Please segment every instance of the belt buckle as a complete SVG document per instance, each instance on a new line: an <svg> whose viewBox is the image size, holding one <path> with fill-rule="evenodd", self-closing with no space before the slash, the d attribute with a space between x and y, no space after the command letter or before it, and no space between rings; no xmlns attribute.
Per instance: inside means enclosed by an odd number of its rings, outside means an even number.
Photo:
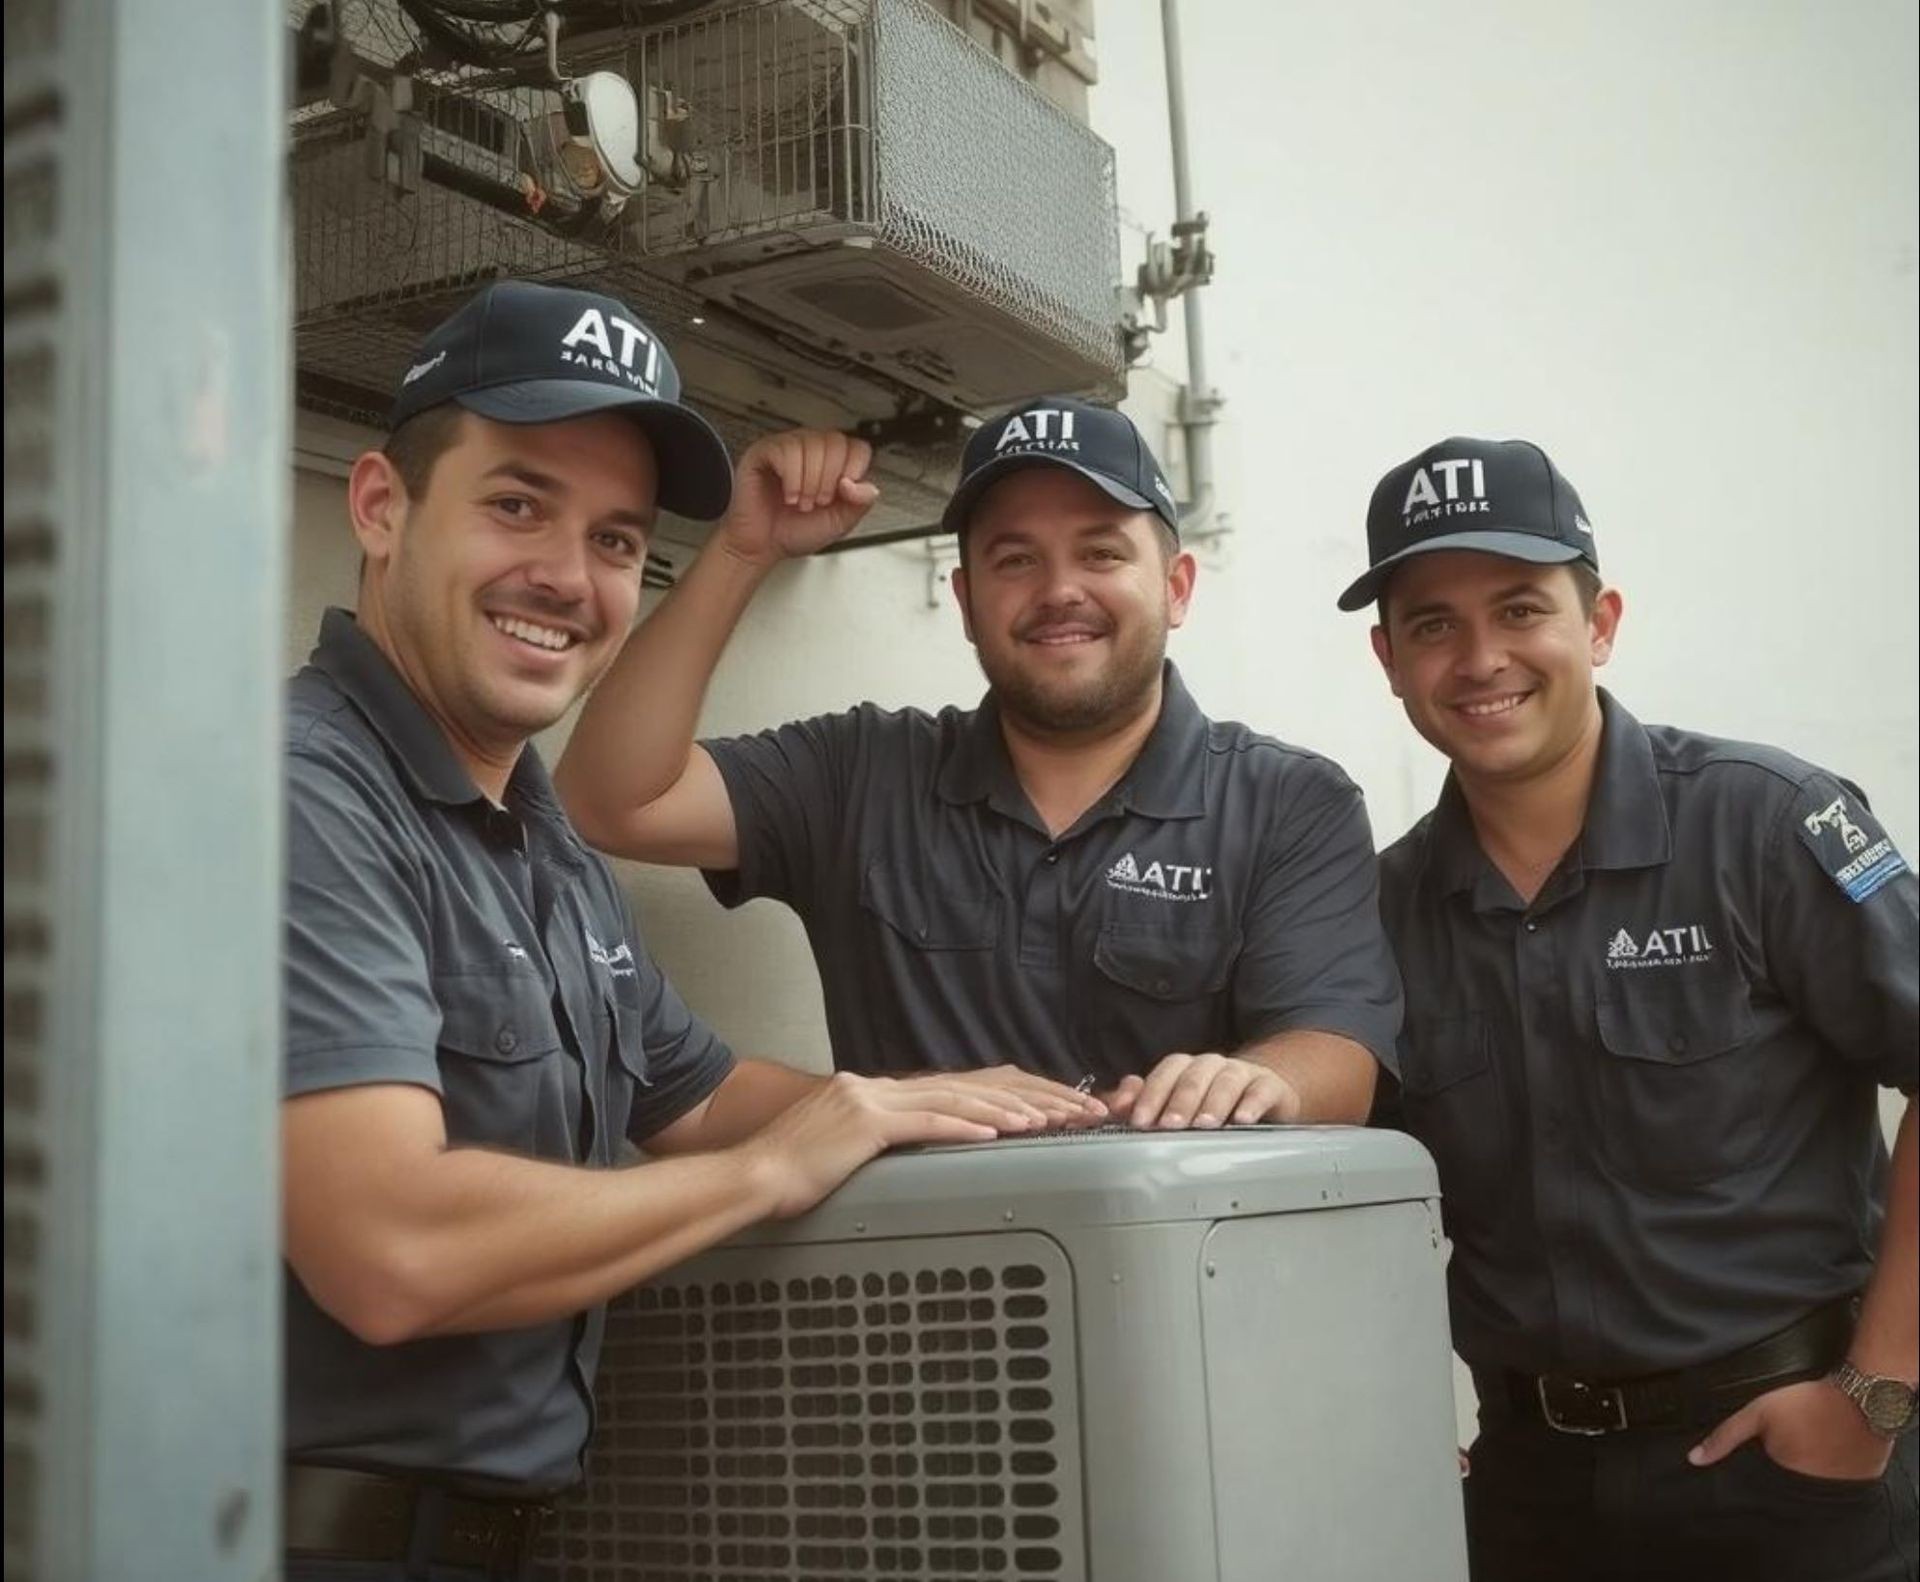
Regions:
<svg viewBox="0 0 1920 1582"><path fill-rule="evenodd" d="M1585 1381L1542 1376L1535 1379L1536 1393L1545 1422L1557 1432L1586 1437L1595 1437L1626 1429L1628 1425L1623 1394L1617 1387L1591 1385Z"/></svg>
<svg viewBox="0 0 1920 1582"><path fill-rule="evenodd" d="M503 1507L500 1514L505 1518L496 1524L490 1547L489 1574L514 1582L520 1582L530 1574L544 1519L551 1516L552 1507L536 1501L513 1502Z"/></svg>

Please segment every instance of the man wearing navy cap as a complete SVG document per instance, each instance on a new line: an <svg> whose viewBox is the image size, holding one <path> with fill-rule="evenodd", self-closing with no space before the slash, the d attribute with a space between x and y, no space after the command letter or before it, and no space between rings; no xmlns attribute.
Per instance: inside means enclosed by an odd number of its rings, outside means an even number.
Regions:
<svg viewBox="0 0 1920 1582"><path fill-rule="evenodd" d="M954 595L990 689L978 709L890 712L869 704L746 737L694 743L703 692L735 623L772 567L840 539L873 501L865 444L839 436L776 437L747 452L734 506L678 586L637 632L578 723L556 776L582 831L603 848L649 861L700 866L723 904L774 896L801 914L820 970L835 1061L861 1073L939 1067L976 1077L1005 1063L1098 1090L1138 1127L1362 1119L1399 1020L1398 986L1378 925L1371 839L1359 790L1328 760L1203 715L1164 656L1168 633L1185 619L1196 575L1166 478L1136 428L1122 413L1068 398L1045 398L987 421L969 441L945 525L961 539Z"/></svg>
<svg viewBox="0 0 1920 1582"><path fill-rule="evenodd" d="M332 611L289 699L284 1152L287 1354L285 1530L290 1578L520 1577L543 1499L580 1478L607 1299L760 1218L802 1212L885 1146L1024 1131L1084 1115L1087 1102L1056 1084L816 1077L734 1056L686 1010L645 951L607 866L573 834L529 739L568 710L616 654L636 613L646 542L658 508L711 517L728 506L731 469L714 432L684 405L668 351L616 300L514 281L487 288L429 336L401 385L388 445L355 461L346 498L364 559L357 612ZM627 1145L643 1145L656 1162L629 1164Z"/></svg>
<svg viewBox="0 0 1920 1582"><path fill-rule="evenodd" d="M1594 681L1621 628L1622 596L1601 581L1592 525L1576 491L1536 445L1453 437L1392 469L1375 489L1367 519L1371 566L1339 599L1343 610L1378 604L1372 647L1415 728L1452 763L1438 806L1381 855L1382 910L1408 993L1397 1088L1381 1106L1435 1154L1443 1192L1454 1346L1473 1371L1481 1416L1465 1497L1476 1582L1558 1579L1778 1582L1913 1582L1916 1563L1915 1381L1920 1369L1914 1092L1917 1060L1915 878L1854 785L1776 749L1640 723ZM1908 1094L1890 1165L1876 1111L1882 1086Z"/></svg>

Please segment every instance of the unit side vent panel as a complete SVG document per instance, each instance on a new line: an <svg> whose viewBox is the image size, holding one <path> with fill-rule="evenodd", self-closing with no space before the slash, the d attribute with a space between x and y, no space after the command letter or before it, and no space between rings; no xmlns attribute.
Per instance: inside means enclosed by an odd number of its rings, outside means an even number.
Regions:
<svg viewBox="0 0 1920 1582"><path fill-rule="evenodd" d="M610 1311L597 1391L598 1420L587 1486L565 1504L536 1574L550 1582L960 1582L999 1577L1030 1582L1082 1582L1086 1575L1072 1273L1056 1243L1028 1232L1007 1235L773 1249L721 1249L617 1301Z"/></svg>
<svg viewBox="0 0 1920 1582"><path fill-rule="evenodd" d="M923 0L878 0L879 66L875 116L879 156L881 241L934 274L999 307L1032 329L1071 346L1108 379L1123 380L1114 320L1120 271L1114 153L1111 147L965 39ZM955 147L955 128L964 128L965 147Z"/></svg>

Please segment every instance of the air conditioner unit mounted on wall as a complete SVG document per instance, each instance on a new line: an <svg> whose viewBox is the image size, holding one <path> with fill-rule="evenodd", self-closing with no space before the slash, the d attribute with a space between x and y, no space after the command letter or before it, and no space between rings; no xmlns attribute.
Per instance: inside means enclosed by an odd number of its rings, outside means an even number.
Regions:
<svg viewBox="0 0 1920 1582"><path fill-rule="evenodd" d="M877 424L885 442L912 448L866 531L937 519L963 434L957 419L1047 392L1122 395L1118 228L1112 149L920 0L744 0L650 25L647 5L595 7L625 22L558 41L559 82L536 57L505 70L446 60L394 0L362 0L338 11L358 77L295 112L292 169L297 391L305 409L377 427L420 334L486 281L508 275L593 287L626 300L672 344L691 398L737 446L772 427ZM570 133L568 84L607 84L624 77L640 109L639 189L611 203L574 179L593 159ZM296 20L309 0L287 0Z"/></svg>
<svg viewBox="0 0 1920 1582"><path fill-rule="evenodd" d="M1214 1133L1069 1135L886 1156L800 1221L757 1228L614 1303L602 1359L589 1481L547 1540L539 1574L550 1582L954 1582L989 1577L1041 1582L1458 1582L1466 1576L1435 1174L1424 1150L1398 1134L1342 1128L1257 1128Z"/></svg>

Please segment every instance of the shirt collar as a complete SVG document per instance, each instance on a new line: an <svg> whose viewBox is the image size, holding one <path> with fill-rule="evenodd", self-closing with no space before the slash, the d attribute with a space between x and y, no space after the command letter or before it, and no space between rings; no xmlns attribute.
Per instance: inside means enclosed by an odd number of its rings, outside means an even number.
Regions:
<svg viewBox="0 0 1920 1582"><path fill-rule="evenodd" d="M457 807L486 801L468 769L458 759L442 731L384 653L347 610L328 608L309 663L328 676L378 733L405 778L421 798ZM541 822L565 824L547 771L530 743L521 750L506 787L506 804Z"/></svg>
<svg viewBox="0 0 1920 1582"><path fill-rule="evenodd" d="M1603 688L1597 690L1602 714L1602 737L1577 861L1582 869L1630 869L1660 865L1672 859L1671 829L1649 738L1640 723ZM1449 771L1428 831L1426 870L1430 884L1444 895L1472 888L1489 866L1454 774Z"/></svg>
<svg viewBox="0 0 1920 1582"><path fill-rule="evenodd" d="M1156 818L1197 817L1205 812L1204 771L1208 724L1171 662L1165 662L1160 712L1139 754L1103 803ZM990 690L976 710L966 717L937 780L942 799L957 804L984 800L1009 816L1021 817L1030 804L1013 768L1002 731L996 699Z"/></svg>
<svg viewBox="0 0 1920 1582"><path fill-rule="evenodd" d="M1604 725L1600 759L1582 840L1582 861L1588 869L1631 869L1665 864L1672 858L1672 831L1650 740L1644 727L1606 691L1599 690Z"/></svg>

